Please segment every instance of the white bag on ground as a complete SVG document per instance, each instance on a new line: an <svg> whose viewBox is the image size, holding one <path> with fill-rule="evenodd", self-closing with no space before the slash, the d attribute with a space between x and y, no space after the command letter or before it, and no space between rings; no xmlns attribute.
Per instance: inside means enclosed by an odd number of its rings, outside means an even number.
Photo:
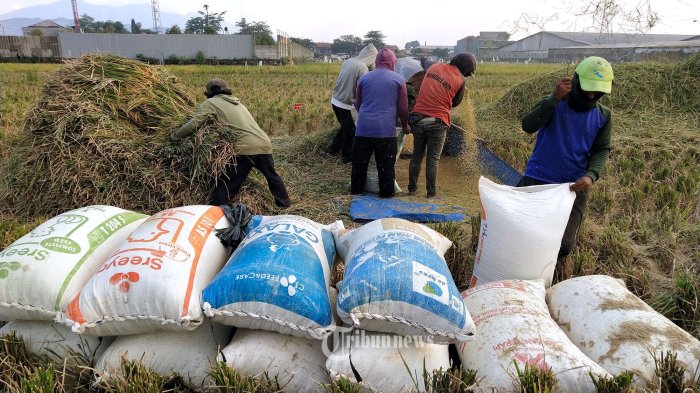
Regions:
<svg viewBox="0 0 700 393"><path fill-rule="evenodd" d="M343 321L365 330L386 332L407 335L426 335L438 342L449 342L470 340L474 330L474 325L462 301L443 256L445 252L452 244L450 240L428 227L401 219L391 218L372 221L359 228L341 234L336 232L336 243L340 257L346 261L344 277L338 296L338 313Z"/></svg>
<svg viewBox="0 0 700 393"><path fill-rule="evenodd" d="M376 194L379 194L379 179L375 156L373 152L370 158L367 171L364 191ZM398 162L400 153L403 148L405 139L405 135L399 127L397 130L397 150L395 162ZM402 190L396 180L394 180L394 192L399 194Z"/></svg>
<svg viewBox="0 0 700 393"><path fill-rule="evenodd" d="M218 323L252 329L268 330L303 337L321 339L330 334L334 325L329 298L330 275L335 253L333 236L328 227L302 217L290 215L276 216L254 216L248 226L245 237L222 270L202 292L202 298L205 314ZM335 226L342 227L342 221Z"/></svg>
<svg viewBox="0 0 700 393"><path fill-rule="evenodd" d="M69 305L67 312L67 322L72 324L75 331L95 335L121 335L147 333L162 330L192 330L202 322L203 316L200 300L201 291L211 280L224 264L230 252L215 235L214 229L229 226L228 221L219 207L200 205L169 209L158 213L142 223L112 255L104 259L101 267Z"/></svg>
<svg viewBox="0 0 700 393"><path fill-rule="evenodd" d="M235 371L251 376L264 378L265 373L273 381L276 377L283 392L324 392L322 385L328 385L330 381L325 370L326 357L322 350L323 341L281 334L276 332L257 330L251 330L239 328L228 346L224 348L218 357L218 361L223 361Z"/></svg>
<svg viewBox="0 0 700 393"><path fill-rule="evenodd" d="M612 277L601 275L590 275L566 280L551 287L547 292L547 300L551 314L571 340L575 344L589 357L598 363L609 372L616 375L625 370L631 371L638 377L637 383L640 387L652 380L655 369L654 356L660 356L660 352L675 352L679 363L689 370L686 374L686 382L690 383L693 375L700 364L700 341L657 312L627 289L622 282Z"/></svg>
<svg viewBox="0 0 700 393"><path fill-rule="evenodd" d="M65 310L68 304L100 267L105 259L124 241L131 232L147 216L111 206L102 206L96 205L73 210L59 215L48 220L0 252L0 320L53 320Z"/></svg>
<svg viewBox="0 0 700 393"><path fill-rule="evenodd" d="M95 368L99 378L108 378L122 374L122 360L138 362L163 376L167 376L176 373L197 387L207 387L213 382L209 374L216 363L218 351L230 341L233 328L221 325L213 324L207 319L193 331L171 332L161 332L117 337L98 359Z"/></svg>
<svg viewBox="0 0 700 393"><path fill-rule="evenodd" d="M73 332L69 327L49 321L10 321L0 329L0 336L5 336L14 333L16 337L24 339L28 351L39 354L45 354L54 359L62 362L69 357L75 357L78 361L85 360L91 363L95 358L99 357L113 340L112 337L81 336Z"/></svg>
<svg viewBox="0 0 700 393"><path fill-rule="evenodd" d="M431 376L433 370L446 370L450 368L448 346L417 341L421 337L407 337L384 333L374 333L356 329L351 333L341 335L339 339L335 339L335 349L326 362L326 367L330 374L331 379L335 381L345 378L361 386L363 392L383 392L388 393L417 391L414 379L418 382L419 391L425 391L423 376L424 367Z"/></svg>
<svg viewBox="0 0 700 393"><path fill-rule="evenodd" d="M589 376L589 372L603 376L608 376L607 372L587 357L573 344L550 316L545 301L545 288L542 280L531 281L513 280L504 280L481 285L464 292L464 301L475 321L477 333L473 341L457 345L459 354L465 369L478 370L478 377L483 378L478 385L484 387L494 386L501 392L518 392L517 373L513 362L518 362L518 366L522 371L526 364L539 368L551 368L558 382L559 392L595 392L596 389Z"/></svg>
<svg viewBox="0 0 700 393"><path fill-rule="evenodd" d="M551 284L562 239L576 195L569 188L569 184L556 184L525 187L515 187L496 184L482 176L479 181L479 191L482 209L482 216L478 247L475 258L471 287L484 283L501 280L516 279L544 279L546 288Z"/></svg>

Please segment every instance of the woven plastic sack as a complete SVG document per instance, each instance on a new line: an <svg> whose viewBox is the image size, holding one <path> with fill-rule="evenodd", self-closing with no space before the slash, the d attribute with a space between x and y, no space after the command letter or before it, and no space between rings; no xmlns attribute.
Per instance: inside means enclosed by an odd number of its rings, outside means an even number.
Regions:
<svg viewBox="0 0 700 393"><path fill-rule="evenodd" d="M49 321L10 321L0 329L0 336L6 336L12 334L19 338L23 339L28 350L33 353L47 355L53 360L63 362L68 359L72 359L82 364L83 359L91 362L102 354L112 341L113 337L96 337L76 334L69 327Z"/></svg>
<svg viewBox="0 0 700 393"><path fill-rule="evenodd" d="M686 368L685 383L693 383L694 375L700 366L700 341L657 312L627 289L622 282L612 277L601 275L591 275L566 280L551 287L547 292L547 301L551 314L574 344L584 353L612 374L616 375L625 370L632 371L636 377L636 383L640 390L653 381L656 367L655 358L672 353L676 354L678 364Z"/></svg>
<svg viewBox="0 0 700 393"><path fill-rule="evenodd" d="M214 386L214 382L210 375L212 368L215 364L219 350L229 342L233 332L230 327L213 324L207 319L193 331L169 332L160 332L117 337L98 359L95 368L99 379L115 377L123 373L122 362L127 361L137 362L165 377L169 376L175 373L181 376L186 381L197 387L205 389Z"/></svg>
<svg viewBox="0 0 700 393"><path fill-rule="evenodd" d="M202 298L205 314L218 323L244 328L274 331L295 336L322 339L330 333L334 326L329 297L330 274L335 254L334 238L328 227L300 216L283 215L279 216L254 216L247 229L247 235L221 271L203 291ZM341 222L334 225L342 226Z"/></svg>
<svg viewBox="0 0 700 393"><path fill-rule="evenodd" d="M330 381L325 370L326 357L322 350L322 341L261 330L238 329L229 345L222 350L217 360L223 361L234 370L240 373L256 377L268 377L276 380L285 392L326 392L321 384L328 385Z"/></svg>
<svg viewBox="0 0 700 393"><path fill-rule="evenodd" d="M444 258L444 253L453 244L450 240L426 226L401 219L390 218L373 221L358 228L344 233L336 232L336 243L339 254L345 261L345 271L338 297L338 313L343 321L361 329L407 335L428 335L437 342L448 342L465 341L471 339L474 332L474 326L470 316L464 305Z"/></svg>
<svg viewBox="0 0 700 393"><path fill-rule="evenodd" d="M211 280L224 264L230 252L215 235L214 229L227 227L228 223L220 207L196 205L164 210L144 221L112 255L105 259L96 273L69 305L67 312L67 322L77 332L100 336L148 333L160 330L193 330L204 320L200 299L201 291Z"/></svg>
<svg viewBox="0 0 700 393"><path fill-rule="evenodd" d="M147 216L115 207L95 205L73 210L51 218L0 252L0 320L45 320L50 321L62 315L68 304L100 267L104 261L129 235Z"/></svg>
<svg viewBox="0 0 700 393"><path fill-rule="evenodd" d="M501 280L516 279L530 280L543 279L547 287L551 284L562 239L576 195L569 189L569 184L556 184L525 187L515 187L496 184L482 176L479 180L479 192L482 209L482 215L478 246L470 286Z"/></svg>
<svg viewBox="0 0 700 393"><path fill-rule="evenodd" d="M568 392L595 393L596 389L588 373L609 377L608 373L585 355L573 344L550 316L545 301L545 288L542 280L505 280L480 285L463 293L465 303L475 321L477 332L474 341L458 344L458 353L465 369L478 370L478 376L482 378L479 387L495 387L500 392L517 392L517 374L515 362L522 371L527 366L543 369L551 369L556 378L559 391Z"/></svg>
<svg viewBox="0 0 700 393"><path fill-rule="evenodd" d="M400 336L392 334L369 332L361 330L355 330L336 339L335 349L329 357L326 363L326 367L332 380L337 381L343 378L360 385L362 392L383 392L387 393L416 391L416 384L421 392L426 391L423 376L424 369L431 376L434 370L446 370L450 368L448 346L421 341L417 338Z"/></svg>

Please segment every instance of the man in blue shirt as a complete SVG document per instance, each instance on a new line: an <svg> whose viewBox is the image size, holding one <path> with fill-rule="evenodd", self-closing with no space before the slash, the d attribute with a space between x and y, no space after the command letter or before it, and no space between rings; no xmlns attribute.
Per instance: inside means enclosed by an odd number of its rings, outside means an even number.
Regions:
<svg viewBox="0 0 700 393"><path fill-rule="evenodd" d="M562 241L555 270L554 282L566 279L566 259L574 247L577 233L582 221L586 205L588 191L599 177L611 150L611 114L609 109L599 103L600 97L611 92L614 77L611 65L603 58L594 56L581 60L573 77L565 77L558 81L552 94L542 99L522 121L522 129L528 133L538 133L534 150L527 164L524 175L517 186L526 186L557 183L571 183L570 189L577 194Z"/></svg>

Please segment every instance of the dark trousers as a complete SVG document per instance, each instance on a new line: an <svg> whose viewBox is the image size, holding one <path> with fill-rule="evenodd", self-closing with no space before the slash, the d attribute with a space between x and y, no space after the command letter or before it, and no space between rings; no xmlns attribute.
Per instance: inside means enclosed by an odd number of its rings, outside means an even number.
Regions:
<svg viewBox="0 0 700 393"><path fill-rule="evenodd" d="M576 192L576 197L562 240L555 269L554 282L559 282L569 277L566 271L567 258L575 246L577 234L584 217L587 201L587 191ZM548 184L524 175L516 186L518 187Z"/></svg>
<svg viewBox="0 0 700 393"><path fill-rule="evenodd" d="M217 184L213 192L211 204L216 206L221 205L228 204L231 197L238 193L243 183L252 169L255 168L263 174L267 181L269 189L274 197L277 206L284 207L289 207L291 204L287 191L283 182L279 175L275 171L273 159L271 154L260 154L258 155L241 155L236 157L236 163L227 165L225 176L220 176L217 180Z"/></svg>
<svg viewBox="0 0 700 393"><path fill-rule="evenodd" d="M368 166L372 153L374 153L378 172L379 190L379 196L383 198L390 198L394 196L395 167L397 150L396 137L381 138L375 137L360 137L356 136L353 143L352 154L351 194L362 194L364 190Z"/></svg>
<svg viewBox="0 0 700 393"><path fill-rule="evenodd" d="M438 165L444 145L447 130L448 126L441 122L437 122L426 125L416 124L413 127L413 154L409 166L409 178L408 191L413 192L417 191L417 185L423 159L427 151L426 164L426 186L427 196L435 196L437 192L437 187Z"/></svg>
<svg viewBox="0 0 700 393"><path fill-rule="evenodd" d="M333 105L332 106L333 111L340 125L339 129L334 137L329 150L331 154L341 153L341 158L343 162L350 162L352 158L352 146L355 134L355 124L351 114L351 110L343 109Z"/></svg>

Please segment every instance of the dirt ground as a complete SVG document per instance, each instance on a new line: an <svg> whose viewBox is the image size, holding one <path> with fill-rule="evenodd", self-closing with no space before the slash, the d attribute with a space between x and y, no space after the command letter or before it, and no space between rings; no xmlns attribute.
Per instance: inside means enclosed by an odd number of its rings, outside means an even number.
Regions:
<svg viewBox="0 0 700 393"><path fill-rule="evenodd" d="M418 181L418 193L414 196L408 196L408 168L410 159L401 159L397 162L396 169L396 179L403 192L395 196L403 200L414 202L448 204L460 206L466 208L470 215L475 215L480 213L480 205L478 189L478 183L479 175L476 174L472 175L466 174L461 168L460 158L454 157L442 157L439 163L438 178L438 194L442 199L427 199L425 185L425 159L424 159L421 172Z"/></svg>

